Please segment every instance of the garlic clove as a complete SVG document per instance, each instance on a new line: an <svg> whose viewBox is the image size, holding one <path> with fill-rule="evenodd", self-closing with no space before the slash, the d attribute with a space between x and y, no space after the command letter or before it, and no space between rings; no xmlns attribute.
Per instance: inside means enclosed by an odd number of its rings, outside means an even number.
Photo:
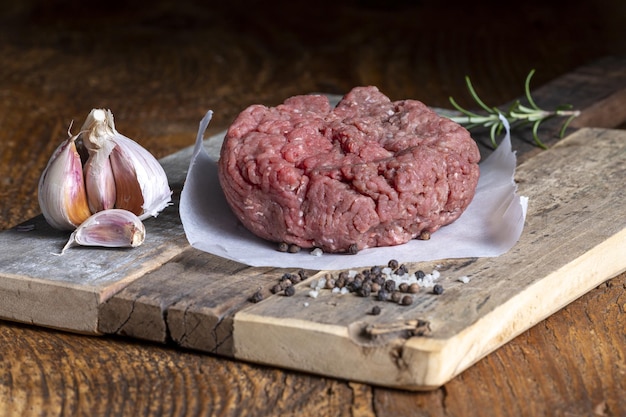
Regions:
<svg viewBox="0 0 626 417"><path fill-rule="evenodd" d="M92 154L85 164L84 168L85 182L87 193L89 207L92 213L113 208L115 207L116 197L116 187L114 175L108 153L101 151Z"/></svg>
<svg viewBox="0 0 626 417"><path fill-rule="evenodd" d="M84 221L71 235L61 254L63 254L67 248L78 245L85 246L114 247L122 248L125 247L135 247L139 246L144 242L146 233L145 228L142 222L136 215L129 211L121 209L107 209L94 214Z"/></svg>
<svg viewBox="0 0 626 417"><path fill-rule="evenodd" d="M81 160L75 144L76 136L71 136L59 145L51 157L40 178L38 186L38 200L45 219L53 227L62 230L73 230L91 215L87 201Z"/></svg>
<svg viewBox="0 0 626 417"><path fill-rule="evenodd" d="M110 156L111 165L114 175L116 195L115 207L128 210L137 215L142 215L144 200L142 190L136 175L136 172L132 163L123 151L120 146L116 146L113 150Z"/></svg>

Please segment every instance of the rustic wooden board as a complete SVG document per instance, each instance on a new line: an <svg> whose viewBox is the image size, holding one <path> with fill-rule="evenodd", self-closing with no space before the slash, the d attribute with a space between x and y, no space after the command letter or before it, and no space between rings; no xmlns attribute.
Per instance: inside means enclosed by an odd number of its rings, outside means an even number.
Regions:
<svg viewBox="0 0 626 417"><path fill-rule="evenodd" d="M164 342L232 357L387 385L421 389L440 383L443 375L451 375L449 369L439 372L438 378L412 375L408 380L397 379L393 382L348 371L332 371L310 360L300 363L291 359L278 360L271 351L261 356L252 344L271 344L266 324L286 323L271 328L293 330L293 324L308 324L314 334L325 335L326 340L343 339L347 328L351 343L364 344L349 335L360 329L368 300L341 298L341 317L336 317L332 309L315 313L326 301L337 311L339 304L322 298L304 308L300 298L272 297L250 308L248 298L257 287L269 288L285 271L281 269L251 268L194 250L188 246L178 217L177 200L184 179L191 148L162 160L175 193L174 203L157 218L146 222L148 236L144 246L132 250L114 249L73 248L62 256L56 256L67 239L67 234L53 230L39 217L0 234L0 318L91 334L107 333ZM607 59L566 75L537 90L536 97L564 102L557 98L564 96L577 108L583 110L584 125L614 126L626 120L626 79L623 59ZM502 257L485 266L483 261L442 261L441 271L460 270L471 272L480 265L491 274L498 270L536 259L530 255L526 260L518 259L512 264ZM443 300L451 300L455 286L467 293L475 291L471 285L453 284L441 298L428 297L394 316L393 322L423 313ZM442 327L436 316L428 318L435 332L426 340L439 345L454 335L453 329L468 325L466 321L449 318ZM506 291L484 297L483 306L467 316L479 321L478 312L491 311L511 300L512 293ZM514 145L522 159L538 154L545 160L557 151L542 153L531 146L526 132L513 137ZM372 350L373 357L382 358L397 341L393 337ZM543 134L548 143L555 143L558 124L555 120L546 124ZM474 349L473 361L498 345L492 341ZM547 178L561 155L556 160L547 162ZM615 236L600 233L594 236L609 242ZM586 287L576 286L566 303ZM502 343L514 336L515 332L501 334ZM405 350L417 342L401 340ZM287 321L277 312L291 311ZM606 109L613 109L610 121L604 115ZM586 259L587 252L596 243L577 255ZM512 292L517 290L505 284L497 284ZM469 363L462 362L455 370L460 370ZM423 352L421 347L406 352ZM579 202L573 202L573 210L580 206ZM344 315L344 310L359 316ZM241 335L256 335L248 340ZM425 270L435 265L421 265ZM290 330L291 338L298 332ZM357 303L352 308L345 303ZM482 145L483 154L489 151Z"/></svg>
<svg viewBox="0 0 626 417"><path fill-rule="evenodd" d="M190 248L161 268L125 288L101 307L100 331L165 342L239 359L380 385L420 390L438 387L490 352L601 283L626 269L626 218L624 214L626 166L626 132L620 130L582 129L553 148L529 160L518 168L517 176L521 193L530 197L527 223L522 238L512 251L497 258L449 260L408 265L410 270L440 270L444 294L437 296L425 290L418 294L410 307L324 291L316 298L309 297L310 283L327 272L323 271L298 284L295 296L271 295L260 303L252 304L247 299L258 287L271 288L286 270L250 268ZM418 319L430 322L431 335L412 338L404 325ZM366 328L373 324L390 331L386 335L371 337ZM383 308L377 317L368 313L375 304ZM457 280L464 275L472 280L465 284Z"/></svg>

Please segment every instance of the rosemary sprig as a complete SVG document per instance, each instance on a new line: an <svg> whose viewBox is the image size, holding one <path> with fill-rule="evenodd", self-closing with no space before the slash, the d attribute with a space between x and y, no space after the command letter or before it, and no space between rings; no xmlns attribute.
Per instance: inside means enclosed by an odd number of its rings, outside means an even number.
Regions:
<svg viewBox="0 0 626 417"><path fill-rule="evenodd" d="M468 90L480 108L484 110L487 114L479 114L463 108L450 96L450 104L464 116L449 117L454 121L470 129L480 126L490 129L491 145L496 148L496 135L500 134L504 127L499 115L503 115L509 123L512 129L518 127L532 123L532 133L535 144L544 149L548 148L540 139L538 133L539 124L552 117L568 117L559 132L561 139L564 135L566 128L574 118L580 115L580 111L572 109L572 105L561 105L551 112L538 107L531 95L530 82L535 72L534 68L529 73L525 81L525 96L528 103L524 105L517 99L505 112L496 107L488 107L477 94L468 76L465 77Z"/></svg>

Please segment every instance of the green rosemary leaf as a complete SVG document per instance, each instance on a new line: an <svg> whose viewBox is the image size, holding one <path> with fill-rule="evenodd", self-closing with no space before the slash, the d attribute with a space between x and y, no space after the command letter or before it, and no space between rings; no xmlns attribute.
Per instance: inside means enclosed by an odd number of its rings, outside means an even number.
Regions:
<svg viewBox="0 0 626 417"><path fill-rule="evenodd" d="M535 72L533 68L526 77L524 86L525 96L528 104L524 105L518 100L512 103L506 112L502 112L498 107L488 107L478 95L469 77L465 77L467 87L470 94L479 107L488 114L482 115L465 109L456 102L453 97L448 97L452 106L464 116L455 116L449 118L463 125L469 130L481 126L489 129L493 148L497 147L495 137L502 132L503 124L499 117L502 113L512 129L522 127L527 124L532 124L532 133L535 144L544 149L548 148L539 138L538 130L541 123L548 119L556 116L568 118L560 130L560 137L563 137L566 128L574 118L580 115L580 111L572 110L572 106L566 104L557 106L554 111L543 110L538 106L532 97L530 83Z"/></svg>

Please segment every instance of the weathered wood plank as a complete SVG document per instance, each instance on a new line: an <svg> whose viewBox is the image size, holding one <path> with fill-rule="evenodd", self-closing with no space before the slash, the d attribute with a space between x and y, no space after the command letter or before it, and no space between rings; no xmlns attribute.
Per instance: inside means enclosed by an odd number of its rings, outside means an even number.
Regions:
<svg viewBox="0 0 626 417"><path fill-rule="evenodd" d="M414 306L406 307L385 305L387 312L376 317L366 314L374 301L325 293L313 301L308 298L303 288L293 297L272 299L245 309L235 315L234 328L235 358L370 383L419 390L440 386L484 356L603 282L626 270L626 219L623 214L626 195L626 134L622 131L584 129L519 167L520 193L530 196L530 204L525 231L518 244L509 252L497 258L485 258L466 263L452 272L444 272L441 282L447 290L442 296L420 293ZM389 326L418 319L429 321L432 332L428 337L411 337L399 332L388 339L362 338L367 325L376 324ZM465 274L473 279L468 285L454 280Z"/></svg>
<svg viewBox="0 0 626 417"><path fill-rule="evenodd" d="M258 304L251 305L246 299L259 287L270 288L285 271L278 269L255 274L250 268L189 249L163 268L131 284L102 307L101 332L143 337L146 322L159 322L160 337L145 337L162 342L169 331L171 341L186 347L252 361L377 384L422 389L440 385L479 359L573 300L626 268L622 254L626 245L626 219L622 216L624 199L625 135L623 131L584 129L520 166L517 175L521 194L531 197L526 229L518 245L509 253L494 259L451 260L409 265L410 270L422 269L428 272L436 267L441 272L445 293L439 297L422 290L411 307L404 307L349 295L339 296L324 290L316 300L307 296L309 282L301 283L294 298L275 295ZM405 322L414 319L428 320L433 333L427 338L388 337L368 341L360 336L365 325ZM104 327L119 306L127 312L132 305L132 320L121 319L126 324ZM375 304L384 310L378 317L367 314ZM148 314L139 310L140 305L157 306ZM466 275L473 279L465 285L455 280Z"/></svg>

